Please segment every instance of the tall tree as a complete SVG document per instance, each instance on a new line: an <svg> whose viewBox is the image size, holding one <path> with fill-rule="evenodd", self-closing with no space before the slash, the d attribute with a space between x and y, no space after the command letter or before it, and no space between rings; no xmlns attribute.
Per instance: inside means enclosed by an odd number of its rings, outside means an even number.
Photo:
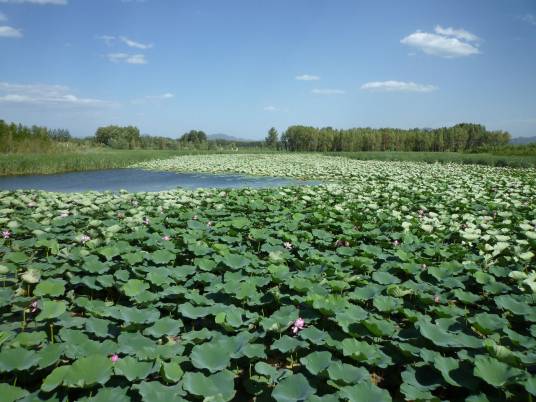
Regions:
<svg viewBox="0 0 536 402"><path fill-rule="evenodd" d="M278 145L279 136L277 131L273 126L268 132L267 137L266 135L265 142L266 144L269 148L276 149Z"/></svg>

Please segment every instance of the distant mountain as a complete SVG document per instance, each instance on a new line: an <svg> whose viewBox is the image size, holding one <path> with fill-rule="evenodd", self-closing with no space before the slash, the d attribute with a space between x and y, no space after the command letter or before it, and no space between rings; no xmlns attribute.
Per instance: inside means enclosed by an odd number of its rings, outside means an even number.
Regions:
<svg viewBox="0 0 536 402"><path fill-rule="evenodd" d="M215 134L211 134L207 136L209 140L223 140L239 142L248 141L248 140L221 133L217 133Z"/></svg>
<svg viewBox="0 0 536 402"><path fill-rule="evenodd" d="M521 145L523 144L536 143L536 136L532 136L534 137L520 137L512 138L510 141L511 144Z"/></svg>

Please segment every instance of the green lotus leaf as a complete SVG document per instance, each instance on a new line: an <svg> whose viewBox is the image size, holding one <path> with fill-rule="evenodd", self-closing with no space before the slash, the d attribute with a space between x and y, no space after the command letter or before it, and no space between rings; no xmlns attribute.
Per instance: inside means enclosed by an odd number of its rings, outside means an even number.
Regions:
<svg viewBox="0 0 536 402"><path fill-rule="evenodd" d="M134 385L133 388L137 389L142 398L143 401L160 402L166 402L175 401L179 402L186 401L182 396L184 393L182 389L179 385L170 386L166 386L157 381L152 381L148 382L143 382L139 384Z"/></svg>
<svg viewBox="0 0 536 402"><path fill-rule="evenodd" d="M328 368L328 375L330 379L334 381L339 383L354 384L358 383L366 379L370 378L370 374L365 368L361 367L356 367L345 363L339 362L333 362Z"/></svg>
<svg viewBox="0 0 536 402"><path fill-rule="evenodd" d="M272 397L278 402L290 402L305 401L316 392L315 388L311 387L305 376L302 374L294 374L284 379L276 385L271 394Z"/></svg>
<svg viewBox="0 0 536 402"><path fill-rule="evenodd" d="M232 352L231 348L223 343L206 343L194 346L190 356L192 363L196 368L209 370L212 373L222 370L229 366Z"/></svg>
<svg viewBox="0 0 536 402"><path fill-rule="evenodd" d="M85 323L86 332L87 331L94 334L98 337L105 338L110 337L114 337L114 332L118 331L118 328L114 326L113 322L108 320L91 317L90 319L89 317Z"/></svg>
<svg viewBox="0 0 536 402"><path fill-rule="evenodd" d="M459 369L459 361L453 358L448 357L444 357L438 354L434 358L434 366L442 375L444 380L449 384L458 387L463 386L457 382L453 377L452 379L453 372Z"/></svg>
<svg viewBox="0 0 536 402"><path fill-rule="evenodd" d="M522 371L516 368L514 368L493 358L481 355L477 355L475 359L474 375L482 379L492 386L499 388L519 377L523 375Z"/></svg>
<svg viewBox="0 0 536 402"><path fill-rule="evenodd" d="M97 384L106 384L112 373L112 363L109 357L98 355L93 355L76 360L69 368L63 379L63 384L69 387L80 388L85 388Z"/></svg>
<svg viewBox="0 0 536 402"><path fill-rule="evenodd" d="M491 334L496 332L508 326L508 320L505 319L495 314L484 313L480 313L470 318L470 322L478 329L478 331L484 334Z"/></svg>
<svg viewBox="0 0 536 402"><path fill-rule="evenodd" d="M536 376L529 376L525 382L524 385L527 392L534 396L536 396Z"/></svg>
<svg viewBox="0 0 536 402"><path fill-rule="evenodd" d="M400 279L393 275L387 272L377 271L372 274L372 279L377 282L383 285L387 285L396 284L401 282Z"/></svg>
<svg viewBox="0 0 536 402"><path fill-rule="evenodd" d="M161 369L161 374L167 382L177 383L182 377L184 373L181 367L178 362L172 362L168 363L163 361Z"/></svg>
<svg viewBox="0 0 536 402"><path fill-rule="evenodd" d="M350 402L391 402L392 399L388 391L377 386L369 382L365 381L355 385L341 388L339 395L346 400Z"/></svg>
<svg viewBox="0 0 536 402"><path fill-rule="evenodd" d="M294 352L298 348L303 348L307 346L306 342L296 339L298 338L287 336L289 335L284 335L279 339L272 343L271 348L273 350L278 350L283 353Z"/></svg>
<svg viewBox="0 0 536 402"><path fill-rule="evenodd" d="M48 344L42 349L37 352L37 356L39 360L38 364L41 369L49 367L54 364L58 362L63 352L63 345L59 344Z"/></svg>
<svg viewBox="0 0 536 402"><path fill-rule="evenodd" d="M21 371L26 370L37 365L39 362L39 358L38 354L34 351L29 350L22 348L4 349L0 352L0 372L9 372L14 370Z"/></svg>
<svg viewBox="0 0 536 402"><path fill-rule="evenodd" d="M224 401L229 401L235 396L234 381L234 375L229 371L225 370L207 377L201 373L195 372L188 372L184 374L182 381L183 388L190 394L200 396L205 398L205 400Z"/></svg>
<svg viewBox="0 0 536 402"><path fill-rule="evenodd" d="M513 297L509 295L503 295L501 296L495 297L495 302L498 307L512 312L517 315L523 315L534 314L534 308L523 302L517 300Z"/></svg>
<svg viewBox="0 0 536 402"><path fill-rule="evenodd" d="M11 346L16 347L23 346L23 347L39 345L47 339L47 334L42 331L35 331L33 332L24 332L20 333L15 337L11 343Z"/></svg>
<svg viewBox="0 0 536 402"><path fill-rule="evenodd" d="M383 319L379 319L371 317L362 322L362 323L372 335L379 337L384 336L388 336L390 337L395 335L397 331L397 328L393 322L389 320Z"/></svg>
<svg viewBox="0 0 536 402"><path fill-rule="evenodd" d="M0 393L3 402L14 402L28 395L30 393L26 390L18 387L3 383L0 383Z"/></svg>
<svg viewBox="0 0 536 402"><path fill-rule="evenodd" d="M9 252L4 255L4 259L8 261L12 262L16 264L21 264L27 262L29 258L27 255L22 252L15 251L17 252Z"/></svg>
<svg viewBox="0 0 536 402"><path fill-rule="evenodd" d="M144 291L148 289L149 289L149 284L141 280L135 279L129 279L122 287L122 289L126 296L132 297L136 297L137 296Z"/></svg>
<svg viewBox="0 0 536 402"><path fill-rule="evenodd" d="M59 317L61 315L66 311L67 307L65 301L59 301L43 300L40 313L37 315L36 320L39 321L47 320Z"/></svg>
<svg viewBox="0 0 536 402"><path fill-rule="evenodd" d="M240 269L246 266L252 262L248 259L240 255L234 254L227 254L222 258L222 262L227 266L235 270Z"/></svg>
<svg viewBox="0 0 536 402"><path fill-rule="evenodd" d="M329 367L331 363L332 353L325 351L323 352L314 352L300 359L300 361L307 369L312 375L317 375Z"/></svg>
<svg viewBox="0 0 536 402"><path fill-rule="evenodd" d="M182 321L177 319L173 319L169 317L165 317L156 321L152 326L145 329L143 334L151 336L155 338L160 338L165 335L170 336L177 336L179 333L183 325Z"/></svg>
<svg viewBox="0 0 536 402"><path fill-rule="evenodd" d="M110 267L106 264L100 261L98 257L94 255L88 255L84 260L82 267L83 270L93 274L102 274L110 269Z"/></svg>
<svg viewBox="0 0 536 402"><path fill-rule="evenodd" d="M93 396L86 398L82 398L77 400L77 402L111 402L109 401L118 402L130 402L131 400L127 393L127 388L113 387L105 387L107 388L102 388Z"/></svg>
<svg viewBox="0 0 536 402"><path fill-rule="evenodd" d="M183 316L187 318L194 319L201 318L206 316L210 313L209 312L208 308L204 307L196 307L189 303L183 303L185 304L181 304L178 308L179 313Z"/></svg>
<svg viewBox="0 0 536 402"><path fill-rule="evenodd" d="M52 279L52 278L41 282L37 285L33 292L35 296L46 296L57 297L63 295L65 292L65 287L66 281L59 279Z"/></svg>
<svg viewBox="0 0 536 402"><path fill-rule="evenodd" d="M171 262L175 260L176 256L176 255L168 250L158 250L149 255L151 259L154 263L159 264L166 264Z"/></svg>
<svg viewBox="0 0 536 402"><path fill-rule="evenodd" d="M140 380L146 378L150 374L155 371L154 364L150 362L145 362L139 361L132 357L128 356L124 358L121 358L113 364L114 371L116 375L121 375L127 378L127 380L131 382L136 380Z"/></svg>
<svg viewBox="0 0 536 402"><path fill-rule="evenodd" d="M65 377L69 372L71 368L70 364L69 365L61 366L57 367L49 374L44 379L41 385L41 391L48 392L52 391L62 384Z"/></svg>

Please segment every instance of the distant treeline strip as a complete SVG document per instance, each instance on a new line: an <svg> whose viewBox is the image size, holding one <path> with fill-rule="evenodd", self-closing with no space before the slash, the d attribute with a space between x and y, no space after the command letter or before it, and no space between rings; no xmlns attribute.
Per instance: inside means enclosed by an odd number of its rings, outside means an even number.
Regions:
<svg viewBox="0 0 536 402"><path fill-rule="evenodd" d="M290 126L281 136L281 144L282 148L289 151L306 152L336 152L375 151L454 152L464 152L477 150L483 147L496 147L508 144L511 138L509 133L502 131L487 131L483 125L463 123L455 126L435 129L407 129L409 130L386 128L355 128L344 130L339 130L331 128L319 128L303 126Z"/></svg>

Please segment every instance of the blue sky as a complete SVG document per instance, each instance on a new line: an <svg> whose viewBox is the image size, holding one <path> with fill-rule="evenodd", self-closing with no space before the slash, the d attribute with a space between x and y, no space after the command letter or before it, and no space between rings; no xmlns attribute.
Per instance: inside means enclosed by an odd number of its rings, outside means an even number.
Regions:
<svg viewBox="0 0 536 402"><path fill-rule="evenodd" d="M77 136L92 135L98 126L110 124L137 125L143 133L176 137L191 129L201 129L209 133L225 133L246 138L263 138L271 125L280 130L294 124L338 127L436 127L465 122L482 123L490 129L506 129L515 136L536 136L536 2L532 0L366 0L224 0L0 0L0 119L67 129Z"/></svg>

